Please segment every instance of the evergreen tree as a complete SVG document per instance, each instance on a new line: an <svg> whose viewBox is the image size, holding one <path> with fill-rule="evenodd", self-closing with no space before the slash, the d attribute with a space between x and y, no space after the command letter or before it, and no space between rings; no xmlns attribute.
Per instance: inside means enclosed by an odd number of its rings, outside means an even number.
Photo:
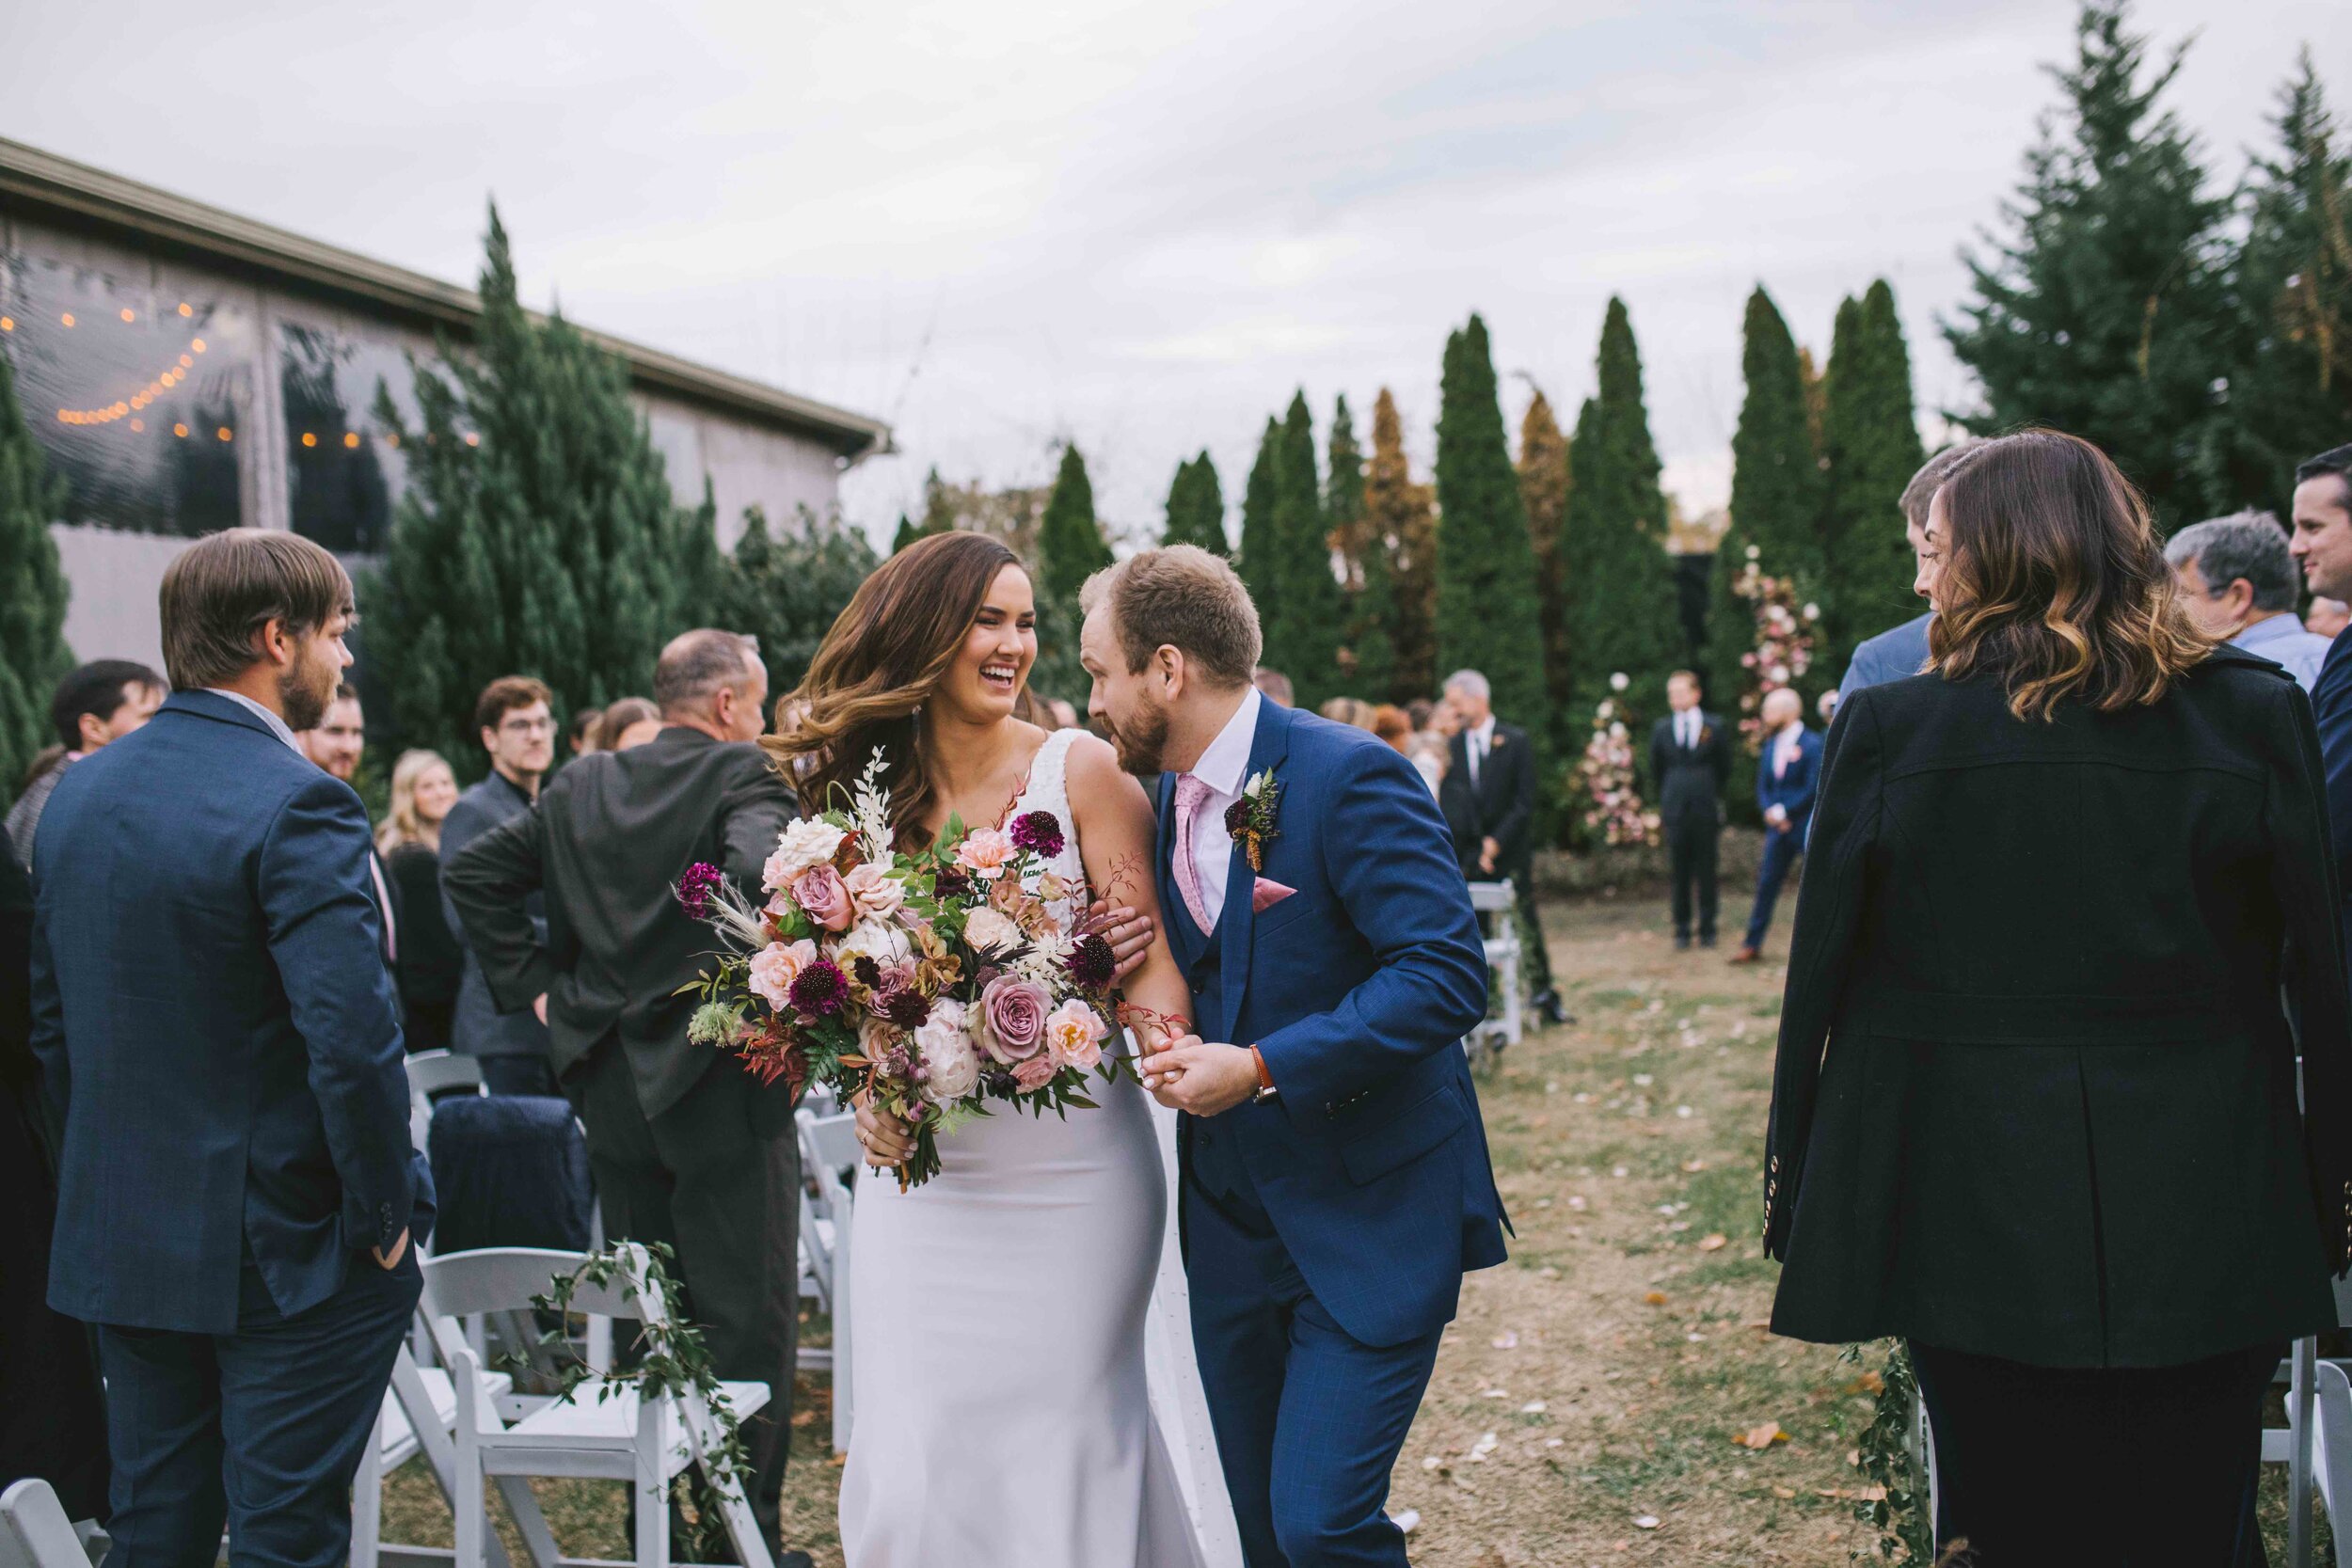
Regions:
<svg viewBox="0 0 2352 1568"><path fill-rule="evenodd" d="M1311 412L1302 392L1295 394L1280 428L1274 469L1273 547L1279 556L1272 568L1278 613L1263 622L1266 642L1264 664L1291 677L1299 705L1312 709L1334 694L1342 679L1337 656L1344 632L1345 609L1332 564Z"/></svg>
<svg viewBox="0 0 2352 1568"><path fill-rule="evenodd" d="M1740 659L1754 647L1753 606L1732 591L1751 546L1757 547L1759 567L1770 576L1791 578L1805 596L1821 594L1825 569L1823 540L1827 486L1806 417L1805 388L1799 353L1782 316L1760 286L1748 301L1743 358L1745 395L1734 442L1730 521L1714 559L1708 641L1707 701L1727 716L1737 711L1752 682Z"/></svg>
<svg viewBox="0 0 2352 1568"><path fill-rule="evenodd" d="M2290 515L2294 466L2352 435L2352 143L2341 142L2307 49L2293 78L2280 88L2274 151L2257 159L2249 178L2248 230L2238 267L2238 298L2246 318L2240 332L2241 360L2229 376L2229 441L2215 462L2226 492L2283 517Z"/></svg>
<svg viewBox="0 0 2352 1568"><path fill-rule="evenodd" d="M1578 721L1569 707L1569 665L1565 619L1561 543L1571 482L1571 451L1546 396L1537 389L1522 418L1517 472L1536 566L1538 600L1544 641L1546 688L1556 729L1553 755L1564 756L1576 749L1585 725Z"/></svg>
<svg viewBox="0 0 2352 1568"><path fill-rule="evenodd" d="M481 687L502 673L537 674L556 689L561 711L644 689L660 646L675 633L705 621L721 574L709 499L692 512L676 506L663 463L629 397L627 372L559 316L535 325L520 307L507 236L493 208L480 288L483 308L469 355L443 349L438 369L415 367L421 430L406 430L388 393L379 391L378 413L409 455L409 483L394 519L384 568L367 594L373 647L386 668L392 745L434 747L469 773L482 767L470 718Z"/></svg>
<svg viewBox="0 0 2352 1568"><path fill-rule="evenodd" d="M1278 576L1280 552L1277 544L1277 479L1282 433L1281 424L1269 415L1247 483L1243 500L1240 548L1236 568L1255 602L1262 625L1270 630L1280 610Z"/></svg>
<svg viewBox="0 0 2352 1568"><path fill-rule="evenodd" d="M1168 499L1164 545L1191 544L1223 556L1230 554L1224 518L1225 508L1219 477L1209 452L1204 450L1196 458L1181 462Z"/></svg>
<svg viewBox="0 0 2352 1568"><path fill-rule="evenodd" d="M1328 459L1325 486L1324 508L1330 549L1336 551L1345 566L1345 579L1352 587L1358 561L1365 544L1367 520L1363 456L1353 429L1352 417L1344 393L1338 397L1327 448Z"/></svg>
<svg viewBox="0 0 2352 1568"><path fill-rule="evenodd" d="M2100 444L2147 494L2164 531L2242 503L2216 481L2212 452L2221 437L2223 372L2234 362L2236 334L2224 230L2231 202L2208 191L2196 140L2159 102L2180 67L2185 43L2147 71L2147 40L2125 31L2126 0L2090 0L2077 18L2075 59L2057 73L2063 99L2026 158L2027 174L2008 212L2016 231L1989 256L1967 259L1976 297L1943 329L1955 353L1982 384L1983 408L1963 422L1981 435L2029 422L2052 425Z"/></svg>
<svg viewBox="0 0 2352 1568"><path fill-rule="evenodd" d="M1468 667L1486 675L1498 715L1526 727L1541 756L1552 727L1547 695L1535 560L1517 476L1512 469L1486 329L1475 312L1464 329L1450 336L1444 362L1438 435L1437 483L1438 503L1437 641L1440 674Z"/></svg>
<svg viewBox="0 0 2352 1568"><path fill-rule="evenodd" d="M954 530L958 525L953 496L942 479L937 467L928 469L924 484L924 511L919 524L901 513L892 546L893 555L920 538Z"/></svg>
<svg viewBox="0 0 2352 1568"><path fill-rule="evenodd" d="M894 532L890 553L896 555L922 537L922 532L903 511L898 517L897 527Z"/></svg>
<svg viewBox="0 0 2352 1568"><path fill-rule="evenodd" d="M1667 508L1659 481L1661 466L1648 426L1638 348L1624 303L1613 296L1606 312L1597 353L1597 393L1582 404L1572 442L1575 468L1562 537L1564 641L1567 650L1571 720L1588 723L1599 702L1612 696L1611 675L1623 673L1630 683L1623 697L1639 715L1664 714L1664 682L1682 657L1682 633L1666 538Z"/></svg>
<svg viewBox="0 0 2352 1568"><path fill-rule="evenodd" d="M0 802L11 801L34 755L51 740L48 709L56 685L72 666L62 632L69 593L49 525L63 515L64 483L47 472L44 455L24 421L8 356L0 353Z"/></svg>
<svg viewBox="0 0 2352 1568"><path fill-rule="evenodd" d="M1373 451L1366 476L1367 533L1380 547L1364 553L1364 613L1381 617L1391 667L1386 693L1374 689L1367 693L1403 704L1436 696L1435 639L1437 530L1431 487L1412 480L1403 440L1401 420L1391 393L1384 387L1378 394L1374 411ZM1385 615L1368 599L1377 592L1389 599Z"/></svg>
<svg viewBox="0 0 2352 1568"><path fill-rule="evenodd" d="M789 692L803 680L822 639L861 583L881 563L862 532L842 525L837 516L819 519L802 510L797 528L775 538L761 508L755 506L745 512L745 526L717 591L711 623L757 637L772 695Z"/></svg>
<svg viewBox="0 0 2352 1568"><path fill-rule="evenodd" d="M1829 465L1827 583L1822 601L1827 621L1818 671L1826 682L1839 679L1857 642L1917 614L1921 604L1911 592L1916 567L1903 532L1900 494L1926 458L1915 420L1908 351L1891 289L1883 279L1873 282L1861 300L1847 299L1839 306L1826 385L1824 444Z"/></svg>
<svg viewBox="0 0 2352 1568"><path fill-rule="evenodd" d="M1073 443L1064 447L1057 476L1039 526L1034 586L1037 604L1039 651L1030 684L1045 696L1083 701L1089 682L1078 657L1078 640L1082 623L1078 592L1089 575L1112 563L1112 553L1104 542L1094 511L1090 484L1082 456Z"/></svg>
<svg viewBox="0 0 2352 1568"><path fill-rule="evenodd" d="M1394 667L1394 652L1391 641L1393 603L1390 542L1377 536L1368 504L1364 455L1357 440L1347 399L1339 395L1329 441L1325 509L1332 548L1339 556L1345 600L1343 643L1340 656L1345 691L1376 702L1388 702Z"/></svg>

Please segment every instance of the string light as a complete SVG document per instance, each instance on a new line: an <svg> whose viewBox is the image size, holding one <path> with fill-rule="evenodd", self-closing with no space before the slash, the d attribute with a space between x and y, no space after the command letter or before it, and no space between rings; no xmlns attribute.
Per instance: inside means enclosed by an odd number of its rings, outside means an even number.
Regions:
<svg viewBox="0 0 2352 1568"><path fill-rule="evenodd" d="M130 422L130 429L135 433L143 433L145 429L144 420L135 418Z"/></svg>
<svg viewBox="0 0 2352 1568"><path fill-rule="evenodd" d="M317 444L316 434L305 432L301 437L301 444L306 448L314 448Z"/></svg>
<svg viewBox="0 0 2352 1568"><path fill-rule="evenodd" d="M348 450L357 450L360 444L360 437L356 432L346 432L343 437L343 445Z"/></svg>
<svg viewBox="0 0 2352 1568"><path fill-rule="evenodd" d="M119 319L126 324L132 324L135 319L134 310L126 307L119 311Z"/></svg>
<svg viewBox="0 0 2352 1568"><path fill-rule="evenodd" d="M64 327L71 328L76 325L74 316L70 312L61 314L61 321Z"/></svg>
<svg viewBox="0 0 2352 1568"><path fill-rule="evenodd" d="M15 325L13 319L5 315L0 315L0 332L13 332Z"/></svg>
<svg viewBox="0 0 2352 1568"><path fill-rule="evenodd" d="M177 308L179 315L183 318L191 318L194 313L191 305L185 302L181 302Z"/></svg>
<svg viewBox="0 0 2352 1568"><path fill-rule="evenodd" d="M185 438L189 433L188 426L183 422L177 422L172 426L174 437Z"/></svg>
<svg viewBox="0 0 2352 1568"><path fill-rule="evenodd" d="M180 354L173 364L166 368L144 387L128 399L96 408L77 409L59 408L57 418L62 422L71 425L103 425L142 410L160 398L165 391L176 388L187 379L195 362L194 356L207 352L204 340L195 339L189 345L189 351ZM66 324L72 325L70 315Z"/></svg>
<svg viewBox="0 0 2352 1568"><path fill-rule="evenodd" d="M232 432L230 428L225 425L217 428L216 434L218 440L225 443L230 442L232 438Z"/></svg>

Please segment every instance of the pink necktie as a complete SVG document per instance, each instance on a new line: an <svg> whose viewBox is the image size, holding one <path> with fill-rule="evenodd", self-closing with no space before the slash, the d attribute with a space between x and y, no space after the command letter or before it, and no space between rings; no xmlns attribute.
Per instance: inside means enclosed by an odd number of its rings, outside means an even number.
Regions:
<svg viewBox="0 0 2352 1568"><path fill-rule="evenodd" d="M1173 872L1186 908L1204 935L1214 932L1215 917L1208 909L1194 851L1194 829L1199 810L1211 793L1211 786L1201 779L1186 772L1178 778L1175 794L1176 817Z"/></svg>

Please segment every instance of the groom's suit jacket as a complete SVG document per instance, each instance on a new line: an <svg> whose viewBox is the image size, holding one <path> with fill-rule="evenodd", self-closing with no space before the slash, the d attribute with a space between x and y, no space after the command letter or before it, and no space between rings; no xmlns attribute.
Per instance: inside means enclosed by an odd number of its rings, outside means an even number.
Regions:
<svg viewBox="0 0 2352 1568"><path fill-rule="evenodd" d="M1202 1037L1259 1047L1278 1093L1209 1118L1184 1117L1179 1145L1189 1172L1211 1161L1242 1161L1285 1247L1316 1297L1348 1334L1367 1345L1393 1345L1434 1331L1454 1315L1462 1272L1503 1261L1502 1212L1461 1038L1485 1015L1488 978L1481 937L1447 830L1425 784L1406 760L1369 733L1262 703L1246 776L1270 771L1280 792L1262 873L1254 873L1237 843L1216 933L1205 941L1181 911L1168 925L1173 952L1193 981ZM1157 852L1161 887L1172 887L1173 773L1161 779ZM1251 906L1256 875L1296 890L1259 913Z"/></svg>
<svg viewBox="0 0 2352 1568"><path fill-rule="evenodd" d="M48 801L34 860L33 1041L51 1110L63 1126L49 1303L87 1323L222 1335L238 1328L242 1262L250 1257L280 1312L290 1316L332 1297L373 1248L389 1249L405 1227L423 1243L433 1216L432 1180L410 1140L403 1041L369 868L369 823L358 795L294 752L238 702L206 690L173 694L151 723L74 765Z"/></svg>

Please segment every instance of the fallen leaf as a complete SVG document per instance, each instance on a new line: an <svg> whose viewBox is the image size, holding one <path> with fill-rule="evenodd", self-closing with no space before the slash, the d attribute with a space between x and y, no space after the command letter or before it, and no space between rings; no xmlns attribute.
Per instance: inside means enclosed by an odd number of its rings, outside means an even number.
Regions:
<svg viewBox="0 0 2352 1568"><path fill-rule="evenodd" d="M1547 1402L1542 1401L1531 1401L1520 1407L1519 1413L1524 1415L1531 1414L1543 1414L1548 1412Z"/></svg>
<svg viewBox="0 0 2352 1568"><path fill-rule="evenodd" d="M1471 1457L1481 1457L1495 1450L1499 1444L1499 1437L1495 1432L1490 1431L1484 1433L1470 1449Z"/></svg>
<svg viewBox="0 0 2352 1568"><path fill-rule="evenodd" d="M1662 1306L1666 1304L1668 1298L1664 1292L1653 1290L1645 1294L1644 1300L1646 1305L1653 1306Z"/></svg>
<svg viewBox="0 0 2352 1568"><path fill-rule="evenodd" d="M1727 1244L1727 1237L1722 1233L1710 1233L1697 1243L1698 1249L1704 1252L1709 1252L1720 1249Z"/></svg>
<svg viewBox="0 0 2352 1568"><path fill-rule="evenodd" d="M1647 1530L1661 1528L1661 1521L1655 1515L1645 1514L1636 1517L1632 1522L1636 1528Z"/></svg>
<svg viewBox="0 0 2352 1568"><path fill-rule="evenodd" d="M1883 1500L1887 1491L1882 1484L1854 1489L1836 1488L1817 1490L1817 1495L1824 1498L1836 1499L1875 1501Z"/></svg>
<svg viewBox="0 0 2352 1568"><path fill-rule="evenodd" d="M1788 1442L1788 1436L1775 1421L1767 1421L1733 1437L1733 1441L1742 1447L1759 1451L1769 1449L1776 1442Z"/></svg>
<svg viewBox="0 0 2352 1568"><path fill-rule="evenodd" d="M1785 1499L1793 1499L1796 1496L1795 1490L1775 1485L1772 1487L1772 1494L1777 1497Z"/></svg>
<svg viewBox="0 0 2352 1568"><path fill-rule="evenodd" d="M1884 1383L1882 1374L1874 1370L1864 1373L1848 1386L1846 1392L1850 1394L1866 1394L1874 1396L1884 1392Z"/></svg>
<svg viewBox="0 0 2352 1568"><path fill-rule="evenodd" d="M1418 1511L1407 1508L1396 1511L1389 1514L1391 1522L1395 1525L1401 1533L1409 1535L1421 1522L1421 1515Z"/></svg>
<svg viewBox="0 0 2352 1568"><path fill-rule="evenodd" d="M1492 1339L1492 1347L1499 1350L1516 1349L1519 1341L1516 1331L1508 1330Z"/></svg>
<svg viewBox="0 0 2352 1568"><path fill-rule="evenodd" d="M1683 1164L1680 1168L1685 1174L1695 1174L1708 1169L1708 1162L1703 1159L1694 1159Z"/></svg>

